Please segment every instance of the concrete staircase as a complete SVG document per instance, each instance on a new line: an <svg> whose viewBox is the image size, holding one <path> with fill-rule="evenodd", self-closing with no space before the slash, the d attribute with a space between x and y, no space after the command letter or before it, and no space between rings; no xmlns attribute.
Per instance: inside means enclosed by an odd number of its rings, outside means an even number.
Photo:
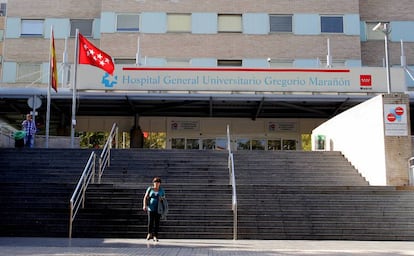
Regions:
<svg viewBox="0 0 414 256"><path fill-rule="evenodd" d="M236 151L235 158L238 200L238 238L242 239L375 240L414 241L414 192L407 188L371 186L339 152L259 151ZM108 237L145 238L147 217L142 210L142 197L154 176L161 176L170 207L168 218L161 223L160 238L198 238L233 239L233 214L231 208L231 188L228 184L227 152L222 151L144 150L132 149L128 150L112 150L111 165L105 172L101 184L92 184L88 190L86 208L79 211L73 227L73 237ZM0 149L0 236L29 236L68 237L69 199L91 152L90 150L61 149Z"/></svg>
<svg viewBox="0 0 414 256"><path fill-rule="evenodd" d="M345 157L338 152L326 151L316 151L312 152L300 151L236 151L234 155L236 179L238 184L256 184L261 185L268 184L282 186L369 186L368 182L364 179Z"/></svg>
<svg viewBox="0 0 414 256"><path fill-rule="evenodd" d="M169 207L169 212L167 220L161 222L160 238L232 238L232 229L233 217L231 207L231 191L227 166L227 152L208 151L136 150L113 150L111 166L105 171L101 185L92 185L87 194L86 208L80 211L78 218L74 223L74 237L115 237L144 238L146 234L147 215L142 209L142 201L146 188L151 185L152 178L157 175L162 177L162 185L166 191Z"/></svg>
<svg viewBox="0 0 414 256"><path fill-rule="evenodd" d="M238 238L243 239L284 239L327 240L414 240L414 192L395 187L380 187L370 186L346 160L339 152L242 152L235 152L238 201Z"/></svg>
<svg viewBox="0 0 414 256"><path fill-rule="evenodd" d="M91 151L87 150L71 149L10 149L0 148L0 236L23 236L64 237L68 235L69 206L69 199L87 161Z"/></svg>

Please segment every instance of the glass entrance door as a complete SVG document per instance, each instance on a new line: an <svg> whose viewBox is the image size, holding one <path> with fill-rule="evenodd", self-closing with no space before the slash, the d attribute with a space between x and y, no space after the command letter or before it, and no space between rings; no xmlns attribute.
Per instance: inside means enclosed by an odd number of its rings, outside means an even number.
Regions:
<svg viewBox="0 0 414 256"><path fill-rule="evenodd" d="M279 150L297 150L297 146L298 142L296 139L260 139L238 138L236 141L235 146L236 150L266 150L270 151ZM213 139L205 138L171 138L171 149L182 149L189 150L193 149L214 150L227 150L227 138L217 138Z"/></svg>

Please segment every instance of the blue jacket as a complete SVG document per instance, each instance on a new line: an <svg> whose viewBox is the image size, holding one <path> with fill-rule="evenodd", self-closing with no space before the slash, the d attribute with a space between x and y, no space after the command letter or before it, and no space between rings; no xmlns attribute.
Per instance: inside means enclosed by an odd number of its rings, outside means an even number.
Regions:
<svg viewBox="0 0 414 256"><path fill-rule="evenodd" d="M158 211L160 205L159 202L160 201L162 202L165 197L165 192L163 188L161 187L160 187L158 192L154 191L153 186L152 188L151 186L147 188L148 198L149 196L148 206L148 211L149 211L153 212Z"/></svg>

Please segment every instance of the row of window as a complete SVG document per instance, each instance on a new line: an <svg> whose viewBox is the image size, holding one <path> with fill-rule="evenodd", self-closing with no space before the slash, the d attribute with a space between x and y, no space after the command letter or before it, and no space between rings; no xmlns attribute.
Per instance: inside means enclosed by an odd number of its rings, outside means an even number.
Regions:
<svg viewBox="0 0 414 256"><path fill-rule="evenodd" d="M44 24L46 20L40 19L22 19L21 22L21 33L20 31L21 36L43 36L44 34L45 28ZM91 37L93 32L93 19L70 19L70 36L73 37L76 35L76 29L78 29L81 34L88 37Z"/></svg>
<svg viewBox="0 0 414 256"><path fill-rule="evenodd" d="M242 14L218 14L218 33L242 33ZM191 32L191 14L167 14L167 32ZM140 31L140 14L117 14L116 29L119 32L136 32ZM292 33L292 19L293 15L269 15L270 33L284 32L288 33ZM21 36L42 36L44 32L44 19L23 19L21 25ZM343 33L343 16L321 16L321 33ZM71 27L70 32L70 36L75 36L77 27L83 36L92 36L93 19L71 19L70 22Z"/></svg>
<svg viewBox="0 0 414 256"><path fill-rule="evenodd" d="M229 14L218 14L218 33L243 33L242 22L243 15ZM191 14L167 14L167 32L176 33L191 33ZM116 17L116 32L140 32L140 14L118 14ZM269 15L269 25L270 33L293 33L293 15ZM21 36L43 36L45 29L45 20L41 19L21 19ZM320 23L321 33L344 33L343 16L320 16ZM93 36L93 25L94 19L70 19L70 36L74 37L76 33L77 28L82 35L89 37ZM366 25L367 40L378 40L383 39L383 34L379 31L373 31L372 29L378 22L367 22Z"/></svg>
<svg viewBox="0 0 414 256"><path fill-rule="evenodd" d="M168 148L172 149L199 150L227 150L227 138L186 138L182 137L170 139L171 144L167 146L167 137L165 132L144 132L144 148L159 149L164 149ZM298 140L294 139L281 138L267 139L259 139L237 138L232 144L232 150L266 150L270 151L291 150L297 150L299 146ZM104 140L106 136L104 132L96 132L94 136L86 136L87 132L81 132L79 133L81 140L81 146L90 148L98 146L103 147L105 142ZM127 132L122 132L122 141L119 141L122 148L130 148L130 134ZM301 150L308 150L305 145L309 141L305 138L309 136L304 134L302 137L302 146Z"/></svg>
<svg viewBox="0 0 414 256"><path fill-rule="evenodd" d="M272 68L295 67L295 61L292 59L270 59L269 57L267 67ZM170 67L192 67L191 59L179 58L169 58L165 60L165 66ZM243 67L243 60L239 59L217 59L215 66L220 67ZM115 58L114 61L115 64L126 65L136 65L136 58ZM326 59L315 59L313 64L310 65L313 67L326 67L328 63ZM346 66L346 60L338 59L332 61L331 65L335 67L342 67ZM147 64L145 60L143 62L141 59L140 64L146 66Z"/></svg>
<svg viewBox="0 0 414 256"><path fill-rule="evenodd" d="M218 33L243 33L243 14L218 14L217 18L218 26ZM167 32L179 32L190 33L192 29L192 14L167 14ZM293 33L293 15L269 15L270 33ZM320 19L321 29L321 33L344 33L343 16L321 16ZM139 31L140 23L139 14L117 14L117 26L116 28L118 32L125 31Z"/></svg>
<svg viewBox="0 0 414 256"><path fill-rule="evenodd" d="M293 139L253 139L241 138L236 141L235 145L236 150L267 150L271 151L276 150L296 150L298 142ZM171 138L171 149L202 149L206 150L210 149L219 150L227 150L227 139L201 139L179 138Z"/></svg>

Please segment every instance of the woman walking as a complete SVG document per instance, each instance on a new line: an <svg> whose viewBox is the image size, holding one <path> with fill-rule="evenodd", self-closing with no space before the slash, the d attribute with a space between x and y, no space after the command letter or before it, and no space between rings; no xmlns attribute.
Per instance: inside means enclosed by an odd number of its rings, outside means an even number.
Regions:
<svg viewBox="0 0 414 256"><path fill-rule="evenodd" d="M164 189L160 186L161 184L161 177L153 177L153 186L148 187L146 191L145 195L143 199L143 210L147 212L148 216L148 229L146 240L150 240L152 237L154 241L158 241L159 224L160 224L161 215L158 210L158 206L163 202L161 201L165 199L165 193Z"/></svg>

